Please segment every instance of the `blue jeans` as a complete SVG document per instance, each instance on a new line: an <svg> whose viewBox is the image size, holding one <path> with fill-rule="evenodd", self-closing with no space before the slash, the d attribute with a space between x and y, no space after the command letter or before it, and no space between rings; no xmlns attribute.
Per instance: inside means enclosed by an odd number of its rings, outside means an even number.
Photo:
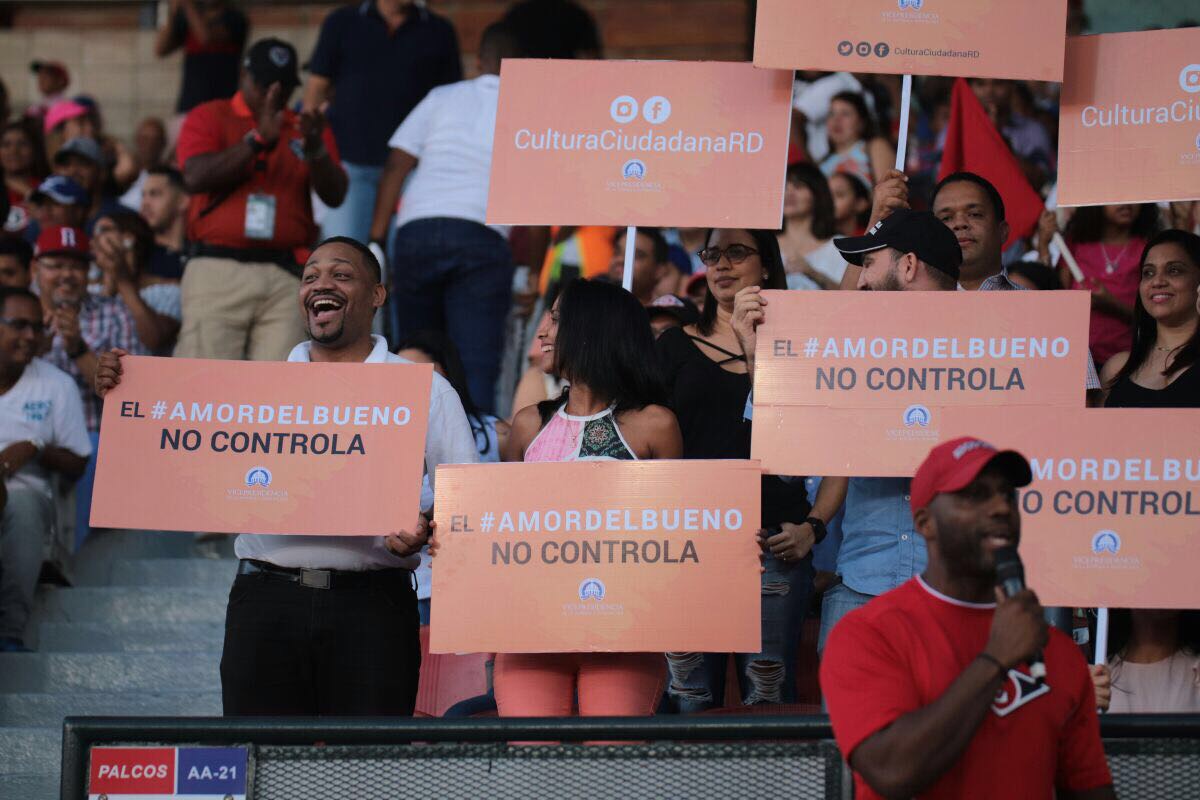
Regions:
<svg viewBox="0 0 1200 800"><path fill-rule="evenodd" d="M477 222L452 218L427 218L409 222L394 231L389 249L395 336L399 339L426 328L446 333L458 349L464 364L471 398L481 411L493 411L495 384L499 374L506 318L512 301L513 262L507 241L497 232Z"/></svg>
<svg viewBox="0 0 1200 800"><path fill-rule="evenodd" d="M349 180L346 196L341 205L328 211L322 223L322 239L334 236L346 236L366 244L369 237L378 187L383 171L383 166L360 165L347 162L342 163Z"/></svg>
<svg viewBox="0 0 1200 800"><path fill-rule="evenodd" d="M84 473L75 486L76 502L75 548L77 551L90 533L90 512L96 469L96 461L100 436L99 432L89 432L89 437L92 447L92 452L87 461Z"/></svg>
<svg viewBox="0 0 1200 800"><path fill-rule="evenodd" d="M838 622L847 614L867 604L876 596L857 592L843 583L839 583L825 592L822 598L821 624L818 642L818 654L823 652L828 636Z"/></svg>
<svg viewBox="0 0 1200 800"><path fill-rule="evenodd" d="M811 555L796 563L784 563L768 553L764 563L765 571L762 576L762 650L752 654L734 654L742 705L795 703L796 697L796 661L801 628L812 590L814 573ZM668 688L668 707L677 713L695 713L723 706L728 654L666 653L670 674Z"/></svg>

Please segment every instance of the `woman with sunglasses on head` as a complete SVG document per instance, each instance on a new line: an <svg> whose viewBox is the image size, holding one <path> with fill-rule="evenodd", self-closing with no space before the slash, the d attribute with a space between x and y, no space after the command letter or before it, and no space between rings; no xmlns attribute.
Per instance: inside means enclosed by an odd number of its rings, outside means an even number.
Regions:
<svg viewBox="0 0 1200 800"><path fill-rule="evenodd" d="M683 457L699 459L744 459L750 457L750 423L745 417L751 382L747 361L731 322L737 293L746 288L787 289L786 275L774 231L717 228L709 233L706 247L698 253L706 268L707 291L700 323L665 331L656 342L672 402L683 434ZM824 533L824 526L840 505L835 483L818 495L815 509L809 505L803 478L762 477L760 545L764 554L762 622L762 652L736 655L742 704L795 702L796 649L813 582L811 548ZM728 654L669 653L670 683L667 691L673 709L684 714L722 706Z"/></svg>
<svg viewBox="0 0 1200 800"><path fill-rule="evenodd" d="M577 279L567 285L538 330L542 370L564 377L570 384L558 398L524 408L514 416L511 433L501 453L504 461L551 461L673 459L681 456L680 432L674 414L665 406L666 395L658 368L647 312L631 294L611 283ZM647 716L659 706L665 672L661 653L597 653L497 654L493 681L499 716L569 716L576 705L580 716Z"/></svg>

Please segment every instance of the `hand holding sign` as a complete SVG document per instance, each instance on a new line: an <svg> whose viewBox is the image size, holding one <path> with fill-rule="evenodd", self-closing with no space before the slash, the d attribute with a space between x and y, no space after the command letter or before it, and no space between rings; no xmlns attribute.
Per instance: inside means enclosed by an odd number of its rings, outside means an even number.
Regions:
<svg viewBox="0 0 1200 800"><path fill-rule="evenodd" d="M405 557L416 554L430 539L433 524L425 514L420 513L411 533L404 530L385 536L385 545L389 551L398 556Z"/></svg>
<svg viewBox="0 0 1200 800"><path fill-rule="evenodd" d="M128 354L123 349L114 348L108 352L99 355L94 389L97 395L102 399L120 383L123 370L120 359Z"/></svg>

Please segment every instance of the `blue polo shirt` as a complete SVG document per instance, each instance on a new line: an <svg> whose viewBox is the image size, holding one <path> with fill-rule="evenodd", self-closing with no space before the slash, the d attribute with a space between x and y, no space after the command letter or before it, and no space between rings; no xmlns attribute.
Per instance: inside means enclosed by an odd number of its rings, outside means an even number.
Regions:
<svg viewBox="0 0 1200 800"><path fill-rule="evenodd" d="M382 165L388 156L388 139L406 116L433 87L462 80L461 60L455 30L449 21L420 7L412 7L405 22L391 35L373 0L365 0L360 4L341 7L327 15L308 66L310 73L331 80L334 94L329 111L329 120L342 160L361 165Z"/></svg>

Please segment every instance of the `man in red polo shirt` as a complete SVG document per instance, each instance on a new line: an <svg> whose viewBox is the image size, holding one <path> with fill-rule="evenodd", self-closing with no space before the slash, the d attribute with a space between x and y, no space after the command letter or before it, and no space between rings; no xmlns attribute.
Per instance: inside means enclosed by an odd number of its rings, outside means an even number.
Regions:
<svg viewBox="0 0 1200 800"><path fill-rule="evenodd" d="M1069 636L1047 626L1036 596L1028 588L1006 598L996 587L995 551L1019 543L1020 523L1016 489L1031 483L1030 464L1015 451L1000 451L979 440L962 437L935 447L912 479L911 504L916 529L928 543L927 571L845 616L829 635L819 673L838 746L855 772L858 798L1064 798L1104 800L1115 797L1101 740L1093 688L1085 660ZM1044 653L1045 679L1032 678L1029 663Z"/></svg>
<svg viewBox="0 0 1200 800"><path fill-rule="evenodd" d="M336 146L319 109L297 115L285 109L289 99L300 82L295 48L279 39L264 39L252 45L245 59L238 93L228 100L217 100L199 105L188 114L177 145L178 158L191 199L188 214L188 234L192 252L181 284L183 321L175 356L281 361L304 336L303 321L294 300L299 286L299 267L316 237L309 191L333 208L342 202L348 183L336 153Z"/></svg>

